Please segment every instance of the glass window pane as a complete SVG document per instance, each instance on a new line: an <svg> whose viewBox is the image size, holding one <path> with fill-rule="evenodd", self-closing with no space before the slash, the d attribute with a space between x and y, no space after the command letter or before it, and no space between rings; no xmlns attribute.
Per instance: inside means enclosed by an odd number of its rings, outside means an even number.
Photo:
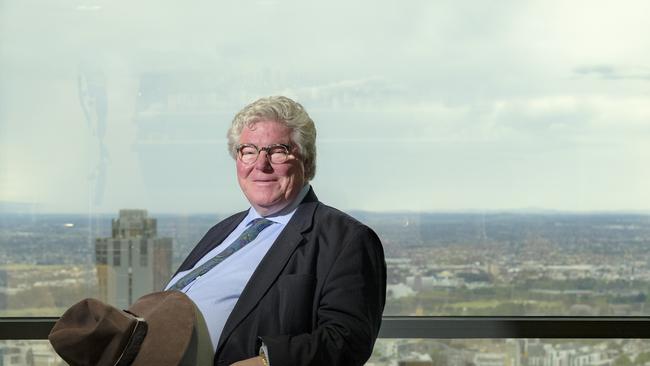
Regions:
<svg viewBox="0 0 650 366"><path fill-rule="evenodd" d="M371 366L393 366L474 365L478 366L523 365L574 365L578 366L613 365L641 365L650 360L649 341L636 339L481 339L379 339L376 344L372 356L366 365Z"/></svg>
<svg viewBox="0 0 650 366"><path fill-rule="evenodd" d="M158 290L211 225L248 205L236 184L234 162L227 150L225 134L234 113L259 96L284 94L303 103L318 127L318 172L312 184L321 201L346 211L375 228L384 242L390 274L386 315L648 315L650 224L650 136L648 92L650 53L648 43L650 3L642 0L621 2L506 1L497 5L464 0L452 2L329 1L320 3L256 1L162 4L148 0L136 2L7 0L0 7L0 315L57 315L77 300L90 295L126 304L145 292ZM133 226L116 224L123 210L134 210ZM145 256L138 236L148 237Z"/></svg>

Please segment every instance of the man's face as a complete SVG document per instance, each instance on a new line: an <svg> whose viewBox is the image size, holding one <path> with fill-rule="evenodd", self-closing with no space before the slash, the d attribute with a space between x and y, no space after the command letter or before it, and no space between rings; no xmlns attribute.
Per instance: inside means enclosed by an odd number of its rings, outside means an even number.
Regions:
<svg viewBox="0 0 650 366"><path fill-rule="evenodd" d="M244 164L238 157L236 161L237 175L240 187L250 203L261 215L266 216L278 212L289 204L298 194L305 183L304 176L304 165L297 154L297 148L291 141L291 130L284 125L272 120L262 120L249 127L244 127L240 136L239 144L255 144L259 149L274 144L284 144L292 146L288 160L281 164L271 164L265 151L260 150L257 160L251 164Z"/></svg>

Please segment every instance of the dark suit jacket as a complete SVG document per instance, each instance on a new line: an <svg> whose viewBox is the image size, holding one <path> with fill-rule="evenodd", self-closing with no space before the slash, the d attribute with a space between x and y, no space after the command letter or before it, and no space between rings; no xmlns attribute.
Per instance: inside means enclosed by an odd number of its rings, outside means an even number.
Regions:
<svg viewBox="0 0 650 366"><path fill-rule="evenodd" d="M386 271L383 249L379 239L372 230L344 213L320 203L311 189L294 215L259 265L248 282L226 323L215 353L214 365L225 365L258 355L262 340L268 348L269 360L272 366L324 365L363 365L371 354L379 329L385 301ZM178 271L190 269L202 257L227 237L245 217L247 212L241 212L226 219L211 228L182 264Z"/></svg>

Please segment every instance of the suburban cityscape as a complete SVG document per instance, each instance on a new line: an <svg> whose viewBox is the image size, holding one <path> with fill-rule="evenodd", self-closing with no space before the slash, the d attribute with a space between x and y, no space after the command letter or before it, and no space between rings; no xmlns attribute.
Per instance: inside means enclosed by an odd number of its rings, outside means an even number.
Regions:
<svg viewBox="0 0 650 366"><path fill-rule="evenodd" d="M388 274L387 302L384 315L422 316L647 316L650 312L649 296L650 290L650 215L633 213L573 213L544 211L540 212L396 213L351 212L353 216L375 229L382 240L386 254ZM85 297L95 297L114 303L142 294L146 287L132 287L136 293L122 294L113 288L123 274L110 271L117 257L105 254L117 251L114 242L149 239L140 242L140 256L145 242L150 247L143 252L150 254L171 242L170 262L150 263L142 257L139 263L160 275L165 271L170 275L205 232L225 215L181 215L148 213L143 210L122 210L116 214L86 215L0 214L0 317L59 316L73 303ZM497 339L489 340L379 339L368 365L518 365L525 366L644 365L650 362L650 342L646 340L601 340ZM0 365L63 365L45 341L0 341ZM132 231L132 235L123 234L139 220L148 220L147 233ZM159 290L160 279L149 291Z"/></svg>

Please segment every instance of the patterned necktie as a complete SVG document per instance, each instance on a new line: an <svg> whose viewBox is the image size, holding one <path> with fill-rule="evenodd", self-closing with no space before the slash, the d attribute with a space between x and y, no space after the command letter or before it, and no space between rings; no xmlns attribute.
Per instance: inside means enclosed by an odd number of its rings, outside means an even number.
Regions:
<svg viewBox="0 0 650 366"><path fill-rule="evenodd" d="M220 253L203 264L196 268L176 282L169 290L181 290L190 283L199 277L203 275L234 253L245 246L256 238L259 234L262 231L273 223L273 222L264 218L258 218L251 221L250 225L236 240Z"/></svg>

